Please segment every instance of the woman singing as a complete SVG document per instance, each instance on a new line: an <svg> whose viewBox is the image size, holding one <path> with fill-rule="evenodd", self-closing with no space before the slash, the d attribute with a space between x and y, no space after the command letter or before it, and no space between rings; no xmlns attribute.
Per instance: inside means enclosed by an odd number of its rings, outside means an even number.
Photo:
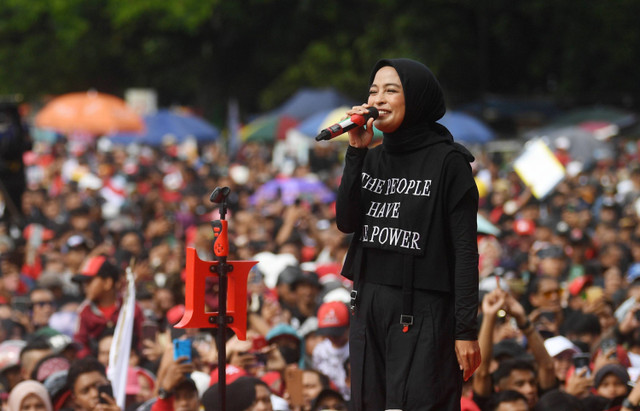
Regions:
<svg viewBox="0 0 640 411"><path fill-rule="evenodd" d="M444 96L436 78L424 64L408 59L390 59L377 62L371 74L368 103L351 108L346 114L366 114L371 106L379 111L378 119L369 119L366 126L350 130L345 166L337 201L337 225L342 232L355 234L341 274L354 281L350 343L353 409L358 410L459 410L462 381L468 379L480 363L476 324L478 293L477 213L478 193L469 164L474 158L464 147L455 143L448 129L435 122L445 114ZM373 125L384 133L382 145L368 149L373 137Z"/></svg>

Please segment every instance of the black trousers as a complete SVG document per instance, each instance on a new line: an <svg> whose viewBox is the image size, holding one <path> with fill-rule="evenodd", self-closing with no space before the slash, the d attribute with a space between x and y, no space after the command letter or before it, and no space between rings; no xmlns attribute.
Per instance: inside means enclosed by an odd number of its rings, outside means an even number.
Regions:
<svg viewBox="0 0 640 411"><path fill-rule="evenodd" d="M356 411L399 409L404 411L449 410L460 410L460 399L462 387L462 374L456 358L454 332L455 327L454 306L452 294L420 290L414 290L413 299L414 325L404 334L400 321L402 306L402 288L363 282L358 289L358 305L351 318L350 337L351 386L352 392L351 408Z"/></svg>

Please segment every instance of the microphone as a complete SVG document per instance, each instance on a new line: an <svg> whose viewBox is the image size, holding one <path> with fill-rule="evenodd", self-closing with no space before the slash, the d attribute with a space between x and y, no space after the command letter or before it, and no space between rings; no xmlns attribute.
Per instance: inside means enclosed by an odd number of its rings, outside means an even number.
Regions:
<svg viewBox="0 0 640 411"><path fill-rule="evenodd" d="M221 203L226 200L226 199L230 193L230 188L228 187L216 187L210 196L210 201L213 203Z"/></svg>
<svg viewBox="0 0 640 411"><path fill-rule="evenodd" d="M377 119L379 115L378 110L374 107L368 107L368 113L364 115L354 114L351 117L322 130L315 138L316 141L329 140L334 138L355 128L365 125L370 118Z"/></svg>

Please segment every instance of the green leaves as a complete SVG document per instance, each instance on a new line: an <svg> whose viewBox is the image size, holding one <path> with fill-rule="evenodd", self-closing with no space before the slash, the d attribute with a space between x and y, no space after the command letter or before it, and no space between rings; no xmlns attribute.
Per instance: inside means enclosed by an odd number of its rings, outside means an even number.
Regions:
<svg viewBox="0 0 640 411"><path fill-rule="evenodd" d="M640 28L635 19L640 13L640 2L597 0L587 2L484 0L225 0L0 0L0 93L22 93L32 101L43 95L94 88L120 95L128 87L150 87L158 90L161 105L176 103L198 105L208 113L223 113L230 97L238 98L243 116L274 108L301 87L334 87L358 100L365 97L369 71L375 61L383 57L410 57L424 62L434 71L447 91L461 101L484 92L572 96L587 100L615 99L624 94L640 96L637 68L640 64Z"/></svg>

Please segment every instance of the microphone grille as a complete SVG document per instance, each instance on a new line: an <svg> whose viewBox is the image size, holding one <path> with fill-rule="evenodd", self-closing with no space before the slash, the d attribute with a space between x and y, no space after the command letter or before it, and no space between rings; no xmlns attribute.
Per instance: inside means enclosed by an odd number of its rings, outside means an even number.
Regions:
<svg viewBox="0 0 640 411"><path fill-rule="evenodd" d="M368 108L369 114L369 118L377 119L379 115L378 109L374 107L370 107Z"/></svg>

